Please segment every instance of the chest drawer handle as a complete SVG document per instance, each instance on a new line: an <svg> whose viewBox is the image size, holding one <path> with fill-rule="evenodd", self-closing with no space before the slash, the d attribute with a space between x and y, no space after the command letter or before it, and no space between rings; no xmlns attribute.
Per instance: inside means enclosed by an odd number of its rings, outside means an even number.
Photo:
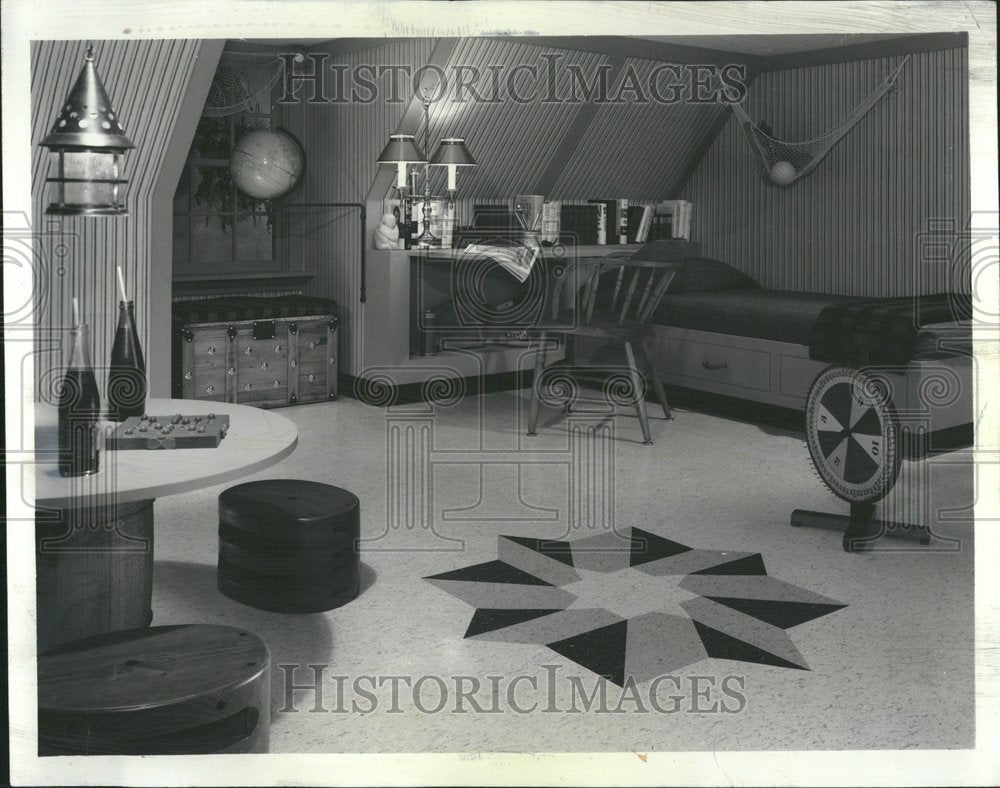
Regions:
<svg viewBox="0 0 1000 788"><path fill-rule="evenodd" d="M268 363L269 362L263 361L261 364L261 368L264 369L265 369L269 366Z"/></svg>
<svg viewBox="0 0 1000 788"><path fill-rule="evenodd" d="M245 355L251 355L252 351L252 347L250 346L246 346L243 351Z"/></svg>
<svg viewBox="0 0 1000 788"><path fill-rule="evenodd" d="M206 387L206 392L210 394L214 392L215 388L214 385L210 385Z"/></svg>
<svg viewBox="0 0 1000 788"><path fill-rule="evenodd" d="M184 379L186 380L190 380L194 377L193 376L191 371L186 371L184 374Z"/></svg>
<svg viewBox="0 0 1000 788"><path fill-rule="evenodd" d="M211 346L207 348L207 353L210 355L214 355L216 352L216 348L213 346Z"/></svg>
<svg viewBox="0 0 1000 788"><path fill-rule="evenodd" d="M702 367L707 370L717 370L726 369L728 366L727 362L723 361L713 362L706 360L702 361Z"/></svg>
<svg viewBox="0 0 1000 788"><path fill-rule="evenodd" d="M297 362L295 359L291 359L293 360L290 360L289 364L291 368L296 368L297 366Z"/></svg>

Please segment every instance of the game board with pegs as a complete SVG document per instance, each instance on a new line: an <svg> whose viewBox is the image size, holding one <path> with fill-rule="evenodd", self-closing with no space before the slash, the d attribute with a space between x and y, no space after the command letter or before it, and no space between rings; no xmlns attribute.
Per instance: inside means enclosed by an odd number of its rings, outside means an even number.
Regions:
<svg viewBox="0 0 1000 788"><path fill-rule="evenodd" d="M139 417L130 417L118 425L108 439L107 450L145 450L199 448L216 448L226 435L229 425L229 416L211 413L206 415L189 415L157 416L144 414Z"/></svg>

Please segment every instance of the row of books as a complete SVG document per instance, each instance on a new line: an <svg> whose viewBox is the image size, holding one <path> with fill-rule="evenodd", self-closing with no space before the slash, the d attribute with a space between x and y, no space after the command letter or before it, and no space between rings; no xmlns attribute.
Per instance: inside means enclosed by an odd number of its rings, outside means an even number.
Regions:
<svg viewBox="0 0 1000 788"><path fill-rule="evenodd" d="M544 201L540 195L518 195L514 211L507 206L474 205L473 228L480 231L502 231L517 236L528 235L544 244L573 243L584 245L618 245L676 238L690 240L691 203L684 200L669 200L656 203L630 203L627 199L591 200L585 203L556 201ZM411 248L414 239L423 232L423 200L410 200L401 206L398 201L387 201L386 212L398 212L401 248ZM456 223L455 208L439 198L432 198L430 222L432 233L441 239L441 247L451 248L458 239L455 235Z"/></svg>
<svg viewBox="0 0 1000 788"><path fill-rule="evenodd" d="M555 201L545 202L542 209L541 242L554 243L575 236L577 243L594 245L638 243L679 237L690 241L691 209L693 204L684 200L671 200L654 203L631 204L625 199L611 200L591 200L584 204Z"/></svg>

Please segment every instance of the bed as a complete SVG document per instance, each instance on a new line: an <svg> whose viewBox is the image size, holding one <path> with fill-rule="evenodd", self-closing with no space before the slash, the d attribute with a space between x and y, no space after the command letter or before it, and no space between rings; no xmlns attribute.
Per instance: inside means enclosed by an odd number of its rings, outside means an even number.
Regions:
<svg viewBox="0 0 1000 788"><path fill-rule="evenodd" d="M666 383L805 411L810 388L822 371L834 364L877 372L889 388L894 408L901 418L923 420L932 432L971 422L971 339L968 297L943 294L914 298L880 299L763 289L750 277L721 261L704 258L685 258L652 321L650 344L658 368ZM657 244L650 244L635 254L655 258Z"/></svg>
<svg viewBox="0 0 1000 788"><path fill-rule="evenodd" d="M852 504L852 515L860 524L845 535L845 550L860 530L870 529L872 507L894 486L903 456L922 451L956 435L967 441L972 421L972 379L971 302L968 296L949 294L883 299L766 289L730 265L709 258L689 257L679 261L676 275L654 316L647 340L650 355L665 384L803 411L806 441L817 472L833 493ZM647 259L658 259L656 242L635 253Z"/></svg>

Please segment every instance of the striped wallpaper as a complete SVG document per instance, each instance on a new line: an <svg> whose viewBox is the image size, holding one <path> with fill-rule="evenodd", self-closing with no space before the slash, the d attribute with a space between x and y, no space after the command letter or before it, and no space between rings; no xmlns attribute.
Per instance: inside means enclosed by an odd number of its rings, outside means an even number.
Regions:
<svg viewBox="0 0 1000 788"><path fill-rule="evenodd" d="M33 228L37 234L36 251L45 285L38 288L35 368L38 397L50 401L61 373L63 342L72 323L71 297L78 296L84 321L92 328L92 358L102 390L118 313L115 266L122 266L130 297L135 299L142 348L149 348L148 312L151 298L170 300L170 293L151 292L151 197L201 42L194 40L160 40L156 41L96 41L96 67L128 136L136 146L125 158L128 217L46 217L45 178L47 174L48 151L36 145L48 132L62 102L83 66L86 41L33 41L31 56Z"/></svg>
<svg viewBox="0 0 1000 788"><path fill-rule="evenodd" d="M306 169L302 185L288 198L287 202L364 202L377 170L376 158L401 119L406 104L377 101L367 104L354 103L308 104L304 102L276 106L275 118L300 140L306 152ZM337 299L341 312L339 335L343 373L352 373L355 354L348 350L357 344L359 324L360 248L358 210L345 208L283 209L276 224L276 254L281 254L289 270L305 270L315 275L305 290L306 294ZM374 48L330 57L326 65L343 64L353 67L365 63L418 67L427 61L434 43L434 39L400 39ZM313 45L310 52L323 53L325 45ZM303 95L309 96L308 86Z"/></svg>
<svg viewBox="0 0 1000 788"><path fill-rule="evenodd" d="M737 266L769 288L867 296L894 296L970 287L941 264L920 262L920 235L939 219L962 230L969 220L969 185L967 49L955 48L913 54L899 77L896 92L886 95L827 155L813 172L787 188L776 186L759 173L734 118L730 120L678 196L694 203L692 237L702 242L706 254ZM748 91L747 111L754 120L766 119L779 139L794 141L812 139L833 126L871 91L901 61L899 56L761 73Z"/></svg>
<svg viewBox="0 0 1000 788"><path fill-rule="evenodd" d="M716 105L654 104L633 107L618 105L597 107L593 121L586 127L546 197L571 201L599 197L625 197L650 200L667 198L676 189L721 109ZM546 170L555 159L566 136L579 133L573 124L585 105L580 103L514 102L505 97L501 103L454 101L454 83L445 99L431 105L429 138L431 151L442 136L464 136L479 166L459 173L458 222L469 221L474 203L503 203L518 193L533 193ZM413 132L423 146L424 124L422 117L404 123L405 104L310 104L303 102L279 108L278 121L299 137L308 155L304 186L289 199L297 202L363 200L374 180L377 156L391 132ZM305 270L314 274L306 293L336 298L342 309L341 349L344 373L353 373L360 356L360 330L358 225L355 210L332 209L301 209L285 214L285 224L277 225L278 249L289 270ZM460 65L489 73L489 66L536 66L544 74L544 55L559 55L557 96L569 95L569 67L576 66L591 80L600 65L612 63L611 55L494 39L462 38L449 43L442 67L448 76ZM430 39L401 40L346 55L331 55L327 65L369 63L391 65L408 64L415 69L430 61L437 41ZM444 169L432 168L432 190L442 194L446 183ZM642 77L659 62L626 58ZM514 83L515 90L524 90L528 77L521 75ZM612 95L622 76L612 79ZM379 219L369 216L369 228ZM479 89L488 94L485 81Z"/></svg>

